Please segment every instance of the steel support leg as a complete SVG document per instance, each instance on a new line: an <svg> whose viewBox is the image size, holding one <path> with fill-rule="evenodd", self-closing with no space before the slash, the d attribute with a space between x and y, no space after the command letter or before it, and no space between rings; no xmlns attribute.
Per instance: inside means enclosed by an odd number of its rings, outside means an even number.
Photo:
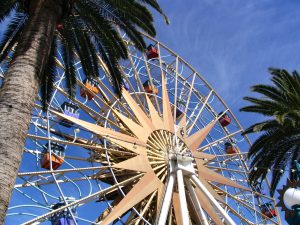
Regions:
<svg viewBox="0 0 300 225"><path fill-rule="evenodd" d="M157 225L165 225L166 223L167 218L171 202L172 198L173 190L175 179L175 174L173 173L171 173L169 177L169 178L165 193L162 205L158 221Z"/></svg>
<svg viewBox="0 0 300 225"><path fill-rule="evenodd" d="M204 225L209 225L207 219L207 218L199 202L191 183L189 182L191 181L187 181L187 186L192 199L192 200L197 212L200 213L201 221Z"/></svg>
<svg viewBox="0 0 300 225"><path fill-rule="evenodd" d="M236 225L236 224L226 212L215 199L212 195L206 188L198 178L196 175L192 175L191 177L192 179L201 190L209 199L213 205L217 208L224 218L229 225Z"/></svg>
<svg viewBox="0 0 300 225"><path fill-rule="evenodd" d="M189 225L189 213L188 211L186 198L184 184L183 175L182 170L178 169L176 173L177 175L177 179L179 195L180 206L181 214L182 222L181 220L182 225Z"/></svg>

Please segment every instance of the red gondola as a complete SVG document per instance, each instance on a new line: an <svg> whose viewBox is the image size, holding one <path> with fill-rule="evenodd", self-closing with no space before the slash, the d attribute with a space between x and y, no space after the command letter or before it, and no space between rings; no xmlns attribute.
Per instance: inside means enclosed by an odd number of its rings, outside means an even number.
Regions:
<svg viewBox="0 0 300 225"><path fill-rule="evenodd" d="M268 203L265 203L267 204L263 204L261 207L261 210L262 214L263 214L268 217L271 218L275 217L276 215L277 217L277 213L275 209L272 204Z"/></svg>
<svg viewBox="0 0 300 225"><path fill-rule="evenodd" d="M219 120L219 121L222 126L223 127L224 127L228 126L231 122L231 118L225 113L226 114L223 114ZM223 112L220 112L222 113L219 113L220 116Z"/></svg>
<svg viewBox="0 0 300 225"><path fill-rule="evenodd" d="M227 154L234 154L238 152L236 148L236 147L233 146L230 142L226 142L225 145L225 150Z"/></svg>
<svg viewBox="0 0 300 225"><path fill-rule="evenodd" d="M147 48L146 54L148 59L158 58L159 56L158 50L154 45L150 44Z"/></svg>

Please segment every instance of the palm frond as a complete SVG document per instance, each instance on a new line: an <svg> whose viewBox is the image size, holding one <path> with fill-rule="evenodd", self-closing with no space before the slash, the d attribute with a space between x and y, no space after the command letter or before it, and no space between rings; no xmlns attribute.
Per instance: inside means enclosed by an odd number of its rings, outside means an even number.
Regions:
<svg viewBox="0 0 300 225"><path fill-rule="evenodd" d="M99 43L98 41L98 49L100 53L102 59L107 66L108 67L110 79L112 80L115 90L116 93L120 98L121 94L121 89L123 82L123 76L118 60L110 51L110 49L105 48L100 41Z"/></svg>
<svg viewBox="0 0 300 225"><path fill-rule="evenodd" d="M256 123L254 124L249 127L242 133L243 135L253 133L265 131L270 131L276 129L280 127L280 124L275 120L267 120L262 122Z"/></svg>
<svg viewBox="0 0 300 225"><path fill-rule="evenodd" d="M75 46L74 41L75 39L73 29L70 23L70 21L65 21L64 24L64 28L61 32L62 39L61 41L62 47L61 45L62 51L62 56L64 63L65 69L66 85L69 95L70 98L73 98L75 94L76 88L76 70L74 64L75 66L75 55L74 57L75 51Z"/></svg>
<svg viewBox="0 0 300 225"><path fill-rule="evenodd" d="M139 4L136 2L132 0L126 1L109 0L105 1L110 4L110 8L118 9L113 11L113 12L116 16L119 19L115 21L120 27L123 27L129 24L131 28L134 24L135 25L139 27L149 34L149 35L154 36L156 33L155 29L153 25L153 17L149 10L144 6Z"/></svg>
<svg viewBox="0 0 300 225"><path fill-rule="evenodd" d="M27 15L26 15L22 13L16 13L10 21L6 30L1 41L0 42L0 62L1 62L6 58L9 53L13 48L17 42L18 39L23 29L25 23L27 19Z"/></svg>
<svg viewBox="0 0 300 225"><path fill-rule="evenodd" d="M274 87L269 85L264 85L260 84L251 87L251 91L254 92L264 95L264 97L266 97L273 100L274 101L282 101L284 99L282 93L278 89Z"/></svg>
<svg viewBox="0 0 300 225"><path fill-rule="evenodd" d="M0 9L0 23L2 23L9 15L13 10L15 10L18 4L18 0L1 0Z"/></svg>
<svg viewBox="0 0 300 225"><path fill-rule="evenodd" d="M166 24L170 24L170 22L168 18L163 11L159 5L156 0L137 0L140 2L147 4L151 6L163 16L165 20Z"/></svg>
<svg viewBox="0 0 300 225"><path fill-rule="evenodd" d="M244 134L255 133L260 133L260 135L249 149L248 158L251 159L249 178L252 182L256 182L260 179L264 179L267 175L267 169L272 167L272 178L270 192L273 195L278 184L283 175L283 170L292 166L293 161L299 159L300 139L300 76L296 70L290 75L287 70L271 68L268 70L272 75L271 80L273 85L256 85L252 87L252 91L261 95L261 98L245 97L244 99L253 104L240 109L240 111L253 112L269 117L268 120L253 124L245 130ZM294 175L290 173L291 179Z"/></svg>
<svg viewBox="0 0 300 225"><path fill-rule="evenodd" d="M52 43L49 57L47 65L45 69L41 75L40 81L41 97L41 101L43 109L45 112L47 109L48 103L50 102L54 88L54 84L56 73L56 64L55 59L57 47L57 42L56 38L55 38Z"/></svg>
<svg viewBox="0 0 300 225"><path fill-rule="evenodd" d="M128 52L125 44L119 33L117 31L115 25L111 22L107 20L100 14L98 12L92 4L82 4L79 2L77 2L78 10L80 14L82 19L81 24L81 29L88 29L89 32L93 33L94 37L100 41L106 46L112 50L117 58L122 58L126 59L128 56Z"/></svg>

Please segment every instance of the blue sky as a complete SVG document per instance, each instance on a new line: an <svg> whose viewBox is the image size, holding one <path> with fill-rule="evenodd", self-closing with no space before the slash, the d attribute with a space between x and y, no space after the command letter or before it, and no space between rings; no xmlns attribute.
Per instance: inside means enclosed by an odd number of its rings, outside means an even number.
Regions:
<svg viewBox="0 0 300 225"><path fill-rule="evenodd" d="M171 21L170 25L166 26L160 18L156 17L157 31L157 39L176 52L194 67L213 87L222 97L236 115L245 128L259 119L256 115L245 113L240 113L238 109L248 103L242 100L243 96L250 95L250 86L259 83L269 83L270 76L266 70L270 67L286 68L290 71L299 69L300 55L300 41L299 34L300 19L299 14L300 2L296 0L196 0L165 0L159 2Z"/></svg>

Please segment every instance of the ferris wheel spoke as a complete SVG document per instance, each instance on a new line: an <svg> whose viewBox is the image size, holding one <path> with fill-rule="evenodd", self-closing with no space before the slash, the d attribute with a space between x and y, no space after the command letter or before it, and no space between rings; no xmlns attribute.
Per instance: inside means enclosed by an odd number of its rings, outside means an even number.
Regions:
<svg viewBox="0 0 300 225"><path fill-rule="evenodd" d="M231 206L225 203L225 205L229 210L231 213L238 217L247 224L249 225L253 225L253 223L247 220L239 213L231 207L229 207Z"/></svg>
<svg viewBox="0 0 300 225"><path fill-rule="evenodd" d="M19 177L21 177L30 176L30 177L43 175L48 174L63 174L71 172L79 172L91 170L97 170L106 168L110 168L106 166L101 166L99 167L86 167L80 168L66 169L60 170L48 171L30 172L19 173L18 176ZM31 179L27 178L27 182L28 181Z"/></svg>
<svg viewBox="0 0 300 225"><path fill-rule="evenodd" d="M108 149L103 148L101 145L92 145L88 144L88 140L73 137L73 140L76 140L74 141L66 141L55 138L50 138L42 136L27 134L27 137L31 139L38 140L54 141L59 144L81 147L88 149L92 149L96 151L113 151L118 152L118 150ZM72 140L72 139L69 135L70 140Z"/></svg>
<svg viewBox="0 0 300 225"><path fill-rule="evenodd" d="M273 220L273 219L268 217L261 212L257 210L250 205L249 204L248 202L244 202L243 199L238 198L238 197L227 192L226 191L226 195L233 199L239 203L244 206L251 211L253 211L259 215L263 218L269 220L275 224L276 225L280 224L278 222ZM215 185L213 185L214 187L215 188L219 190L224 191L221 188Z"/></svg>
<svg viewBox="0 0 300 225"><path fill-rule="evenodd" d="M199 178L199 179L208 191L212 194L215 199L222 203L224 203L224 200L218 192L217 194L217 191L212 187L211 183L210 183L205 180L201 178ZM199 189L197 186L195 189Z"/></svg>
<svg viewBox="0 0 300 225"><path fill-rule="evenodd" d="M155 192L152 193L150 197L147 201L147 202L143 208L143 209L140 213L140 215L136 220L134 224L134 225L138 225L142 219L142 218L147 211L149 210L151 209L149 209L154 200L155 196L158 194L156 190Z"/></svg>
<svg viewBox="0 0 300 225"><path fill-rule="evenodd" d="M213 91L212 89L206 97L204 97L204 101L197 115L191 125L189 125L187 129L188 129L188 134L190 133L195 125L204 109L207 104L207 103L213 92Z"/></svg>
<svg viewBox="0 0 300 225"><path fill-rule="evenodd" d="M33 181L35 182L29 182L25 180L24 183L17 184L13 187L17 188L21 188L30 187L39 188L40 187L49 185L54 184L56 183L54 180L49 180L49 177L45 178L43 176L43 178L36 180ZM82 181L86 181L91 179L88 177L79 177L81 178L63 179L57 179L57 183L63 183L75 182ZM44 180L46 181L41 181Z"/></svg>
<svg viewBox="0 0 300 225"><path fill-rule="evenodd" d="M245 173L244 171L240 170L236 170L223 167L222 168L214 166L210 166L208 165L205 167L212 169L216 172L225 171L227 171L235 173Z"/></svg>
<svg viewBox="0 0 300 225"><path fill-rule="evenodd" d="M193 151L193 155L196 161L197 160L203 160L208 162L205 162L205 164L209 163L216 158L216 156L211 154L201 152L197 151Z"/></svg>
<svg viewBox="0 0 300 225"><path fill-rule="evenodd" d="M68 208L68 207L72 207L77 205L80 204L86 204L86 203L96 199L100 197L98 196L103 196L108 193L112 191L117 189L120 186L127 185L132 182L138 179L143 175L140 174L135 176L134 176L131 178L124 181L118 183L107 188L96 192L90 195L75 201L71 203L61 207L57 209L55 209L50 212L44 214L33 219L22 224L23 225L29 225L55 214Z"/></svg>
<svg viewBox="0 0 300 225"><path fill-rule="evenodd" d="M175 60L175 85L174 89L175 87L174 100L174 108L173 115L174 121L172 122L176 123L177 118L176 117L176 113L178 106L178 92L177 94L178 90L178 57L176 57Z"/></svg>
<svg viewBox="0 0 300 225"><path fill-rule="evenodd" d="M150 72L149 67L149 62L147 62L146 57L143 53L144 62L145 60L145 65L149 81L152 89L154 89L153 79ZM160 109L157 95L154 95L155 102L157 110L158 110L158 114L161 114L161 110Z"/></svg>
<svg viewBox="0 0 300 225"><path fill-rule="evenodd" d="M207 149L212 146L217 145L217 144L222 142L227 139L232 137L239 133L241 133L244 131L241 129L239 130L238 130L232 133L227 134L223 137L218 139L218 140L213 141L208 144L197 149L199 151L203 151Z"/></svg>
<svg viewBox="0 0 300 225"><path fill-rule="evenodd" d="M56 115L60 117L70 121L94 133L116 142L119 141L136 144L142 146L145 144L138 139L131 136L126 135L115 131L111 129L105 128L83 120L77 119L73 117L54 111L51 110L51 113Z"/></svg>
<svg viewBox="0 0 300 225"><path fill-rule="evenodd" d="M224 185L228 185L234 187L245 190L249 190L249 189L245 187L240 185L233 181L225 177L220 174L213 171L204 166L205 161L203 160L199 160L199 158L196 162L198 169L198 173L199 177L204 179L204 180L216 182Z"/></svg>

